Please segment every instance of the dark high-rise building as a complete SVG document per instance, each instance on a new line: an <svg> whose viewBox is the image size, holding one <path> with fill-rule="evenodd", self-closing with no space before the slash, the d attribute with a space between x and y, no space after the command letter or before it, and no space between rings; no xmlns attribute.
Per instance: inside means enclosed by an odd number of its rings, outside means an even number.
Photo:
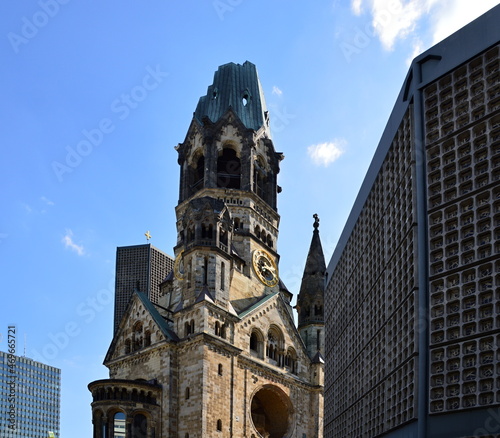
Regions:
<svg viewBox="0 0 500 438"><path fill-rule="evenodd" d="M147 244L121 247L117 247L116 264L115 293L114 324L114 331L116 331L131 297L135 289L147 294L151 302L158 303L159 294L160 292L159 285L173 268L174 264L174 259L149 243Z"/></svg>
<svg viewBox="0 0 500 438"><path fill-rule="evenodd" d="M60 383L61 375L60 369L49 366L25 357L16 356L0 351L0 437L5 438L19 438L36 437L47 438L52 436L56 438L60 438L60 397L61 387Z"/></svg>
<svg viewBox="0 0 500 438"><path fill-rule="evenodd" d="M326 308L325 437L498 437L500 396L500 76L499 68L500 10L498 6L419 56L413 61L357 199L327 270Z"/></svg>

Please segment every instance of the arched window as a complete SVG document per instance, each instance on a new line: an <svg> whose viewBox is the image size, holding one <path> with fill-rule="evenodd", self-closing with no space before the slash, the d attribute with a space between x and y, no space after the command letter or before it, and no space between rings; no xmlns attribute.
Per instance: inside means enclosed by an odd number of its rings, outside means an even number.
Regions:
<svg viewBox="0 0 500 438"><path fill-rule="evenodd" d="M114 438L125 438L126 434L126 418L125 413L121 412L117 412L114 414L113 421L113 430L112 430Z"/></svg>
<svg viewBox="0 0 500 438"><path fill-rule="evenodd" d="M226 229L221 227L220 230L220 238L219 236L220 243L226 246L228 245L228 233Z"/></svg>
<svg viewBox="0 0 500 438"><path fill-rule="evenodd" d="M266 354L269 359L273 360L279 364L277 365L281 365L281 352L283 345L283 337L281 333L277 327L272 327L268 332L268 336L266 350Z"/></svg>
<svg viewBox="0 0 500 438"><path fill-rule="evenodd" d="M215 324L215 334L216 336L220 336L221 330L219 321L216 321Z"/></svg>
<svg viewBox="0 0 500 438"><path fill-rule="evenodd" d="M187 243L194 241L195 237L195 235L194 226L190 226L187 230Z"/></svg>
<svg viewBox="0 0 500 438"><path fill-rule="evenodd" d="M186 180L188 192L189 197L204 187L205 165L205 159L203 155L203 151L200 147L193 154L192 158L189 163L185 169Z"/></svg>
<svg viewBox="0 0 500 438"><path fill-rule="evenodd" d="M209 240L213 239L213 225L210 223L203 223L202 226L202 239Z"/></svg>
<svg viewBox="0 0 500 438"><path fill-rule="evenodd" d="M151 345L151 333L148 329L145 333L144 342L144 346L146 347Z"/></svg>
<svg viewBox="0 0 500 438"><path fill-rule="evenodd" d="M240 189L241 183L241 163L234 150L229 148L224 148L218 158L217 163L217 187L237 189Z"/></svg>
<svg viewBox="0 0 500 438"><path fill-rule="evenodd" d="M185 398L187 401L190 397L190 388L188 387L186 387L185 392Z"/></svg>
<svg viewBox="0 0 500 438"><path fill-rule="evenodd" d="M131 351L131 343L130 339L126 339L128 340L125 340L125 354L129 354Z"/></svg>
<svg viewBox="0 0 500 438"><path fill-rule="evenodd" d="M223 375L223 366L222 364L218 364L218 375L221 376Z"/></svg>
<svg viewBox="0 0 500 438"><path fill-rule="evenodd" d="M256 237L260 239L261 235L261 231L259 226L257 225L254 230L254 233Z"/></svg>
<svg viewBox="0 0 500 438"><path fill-rule="evenodd" d="M204 175L205 165L204 157L203 155L198 158L198 159L196 163L195 180L195 189L199 187L199 186L203 186Z"/></svg>
<svg viewBox="0 0 500 438"><path fill-rule="evenodd" d="M147 418L142 414L136 414L134 417L132 425L132 438L147 438L147 431L148 427L147 422Z"/></svg>
<svg viewBox="0 0 500 438"><path fill-rule="evenodd" d="M269 233L267 236L267 245L272 248L273 246L273 242L272 237Z"/></svg>
<svg viewBox="0 0 500 438"><path fill-rule="evenodd" d="M193 319L188 322L187 320L185 323L185 336L187 336L194 333L195 329L195 323Z"/></svg>
<svg viewBox="0 0 500 438"><path fill-rule="evenodd" d="M296 373L297 365L297 355L295 351L292 347L289 347L286 354L284 364L285 368L287 368L290 372L295 373Z"/></svg>
<svg viewBox="0 0 500 438"><path fill-rule="evenodd" d="M217 431L222 431L222 421L223 420L219 419L217 421Z"/></svg>
<svg viewBox="0 0 500 438"><path fill-rule="evenodd" d="M253 186L253 192L257 194L260 197L264 199L264 195L265 179L264 169L265 169L262 157L258 156L254 163Z"/></svg>
<svg viewBox="0 0 500 438"><path fill-rule="evenodd" d="M221 332L220 336L224 339L226 339L227 325L228 324L224 323L221 328Z"/></svg>
<svg viewBox="0 0 500 438"><path fill-rule="evenodd" d="M143 346L143 327L142 322L138 321L134 324L133 329L132 350L136 351L142 348Z"/></svg>
<svg viewBox="0 0 500 438"><path fill-rule="evenodd" d="M251 334L250 337L250 352L252 355L257 357L261 359L263 358L263 337L261 333L256 329L254 329Z"/></svg>

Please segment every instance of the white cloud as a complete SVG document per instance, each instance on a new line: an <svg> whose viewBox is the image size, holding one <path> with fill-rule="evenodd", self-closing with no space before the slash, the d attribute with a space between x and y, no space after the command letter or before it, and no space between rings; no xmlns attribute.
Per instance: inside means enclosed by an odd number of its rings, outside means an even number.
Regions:
<svg viewBox="0 0 500 438"><path fill-rule="evenodd" d="M43 196L39 199L42 201L47 205L49 206L53 206L55 205L54 202L53 202L44 196Z"/></svg>
<svg viewBox="0 0 500 438"><path fill-rule="evenodd" d="M335 139L334 141L311 145L308 147L307 151L314 164L323 166L327 167L335 161L344 153L344 148L347 142L343 139Z"/></svg>
<svg viewBox="0 0 500 438"><path fill-rule="evenodd" d="M74 242L73 239L73 232L69 229L67 229L62 241L64 243L65 247L70 249L74 251L80 256L84 255L85 253L83 245L79 245Z"/></svg>
<svg viewBox="0 0 500 438"><path fill-rule="evenodd" d="M272 93L273 94L280 96L282 95L282 90L277 87L278 86L273 86Z"/></svg>
<svg viewBox="0 0 500 438"><path fill-rule="evenodd" d="M371 0L372 25L382 44L386 50L392 50L397 40L404 39L415 31L419 20L429 9L434 0L418 0L405 3L401 0Z"/></svg>
<svg viewBox="0 0 500 438"><path fill-rule="evenodd" d="M499 0L483 0L474 2L469 0L414 0L410 1L398 0L351 0L351 9L355 15L360 15L365 9L369 10L374 34L378 37L384 49L389 51L393 49L397 42L412 36L413 55L415 56L425 49L422 42L427 33L428 46L437 43L496 5ZM424 18L428 18L430 28L425 27Z"/></svg>
<svg viewBox="0 0 500 438"><path fill-rule="evenodd" d="M21 205L25 211L25 212L29 214L33 213L33 210L30 205L27 204L23 202L22 201Z"/></svg>
<svg viewBox="0 0 500 438"><path fill-rule="evenodd" d="M351 4L351 8L352 10L355 15L360 15L362 12L362 0L352 0Z"/></svg>
<svg viewBox="0 0 500 438"><path fill-rule="evenodd" d="M483 0L479 1L461 0L447 1L440 3L433 16L433 37L432 44L437 43L450 35L492 8L498 4L498 0Z"/></svg>

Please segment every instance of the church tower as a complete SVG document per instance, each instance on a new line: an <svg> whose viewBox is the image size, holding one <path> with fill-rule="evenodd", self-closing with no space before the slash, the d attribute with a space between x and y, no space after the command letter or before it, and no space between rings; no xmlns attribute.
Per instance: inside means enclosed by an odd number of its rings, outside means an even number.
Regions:
<svg viewBox="0 0 500 438"><path fill-rule="evenodd" d="M315 213L313 226L314 228L313 235L308 254L296 306L298 314L298 330L306 346L308 355L315 361L323 360L324 352L324 295L326 266L319 234L319 217Z"/></svg>
<svg viewBox="0 0 500 438"><path fill-rule="evenodd" d="M179 200L176 209L177 237L174 268L161 284L158 304L152 303L142 291L134 292L116 332L104 362L110 371L110 378L91 383L94 438L122 437L175 438L229 437L240 438L322 437L323 419L323 363L312 358L294 323L291 302L292 296L279 277L278 230L280 218L277 211L277 178L283 154L275 151L269 127L269 116L255 66L247 61L242 65L231 63L219 67L205 96L200 98L184 141L176 147L180 169Z"/></svg>

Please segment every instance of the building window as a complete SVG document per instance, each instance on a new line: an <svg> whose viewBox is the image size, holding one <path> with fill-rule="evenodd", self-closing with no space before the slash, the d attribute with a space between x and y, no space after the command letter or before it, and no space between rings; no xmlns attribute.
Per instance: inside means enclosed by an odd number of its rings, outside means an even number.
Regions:
<svg viewBox="0 0 500 438"><path fill-rule="evenodd" d="M142 348L143 344L143 339L142 335L143 327L142 322L138 321L139 322L136 322L133 328L133 332L132 347L133 351L136 351Z"/></svg>
<svg viewBox="0 0 500 438"><path fill-rule="evenodd" d="M185 398L187 401L190 397L190 388L188 387L186 387L185 392Z"/></svg>
<svg viewBox="0 0 500 438"><path fill-rule="evenodd" d="M222 376L223 374L223 366L224 365L220 364L218 366L218 375Z"/></svg>
<svg viewBox="0 0 500 438"><path fill-rule="evenodd" d="M144 342L144 346L146 347L151 345L151 333L149 330L145 332Z"/></svg>
<svg viewBox="0 0 500 438"><path fill-rule="evenodd" d="M187 320L185 323L185 336L189 336L189 335L194 333L195 329L195 323L193 319L188 322Z"/></svg>
<svg viewBox="0 0 500 438"><path fill-rule="evenodd" d="M234 150L229 148L224 148L217 161L217 187L236 189L240 189L241 183L241 163Z"/></svg>
<svg viewBox="0 0 500 438"><path fill-rule="evenodd" d="M260 239L261 235L261 231L259 226L257 225L254 230L254 233L257 238Z"/></svg>
<svg viewBox="0 0 500 438"><path fill-rule="evenodd" d="M113 418L113 437L116 438L125 438L126 434L126 418L124 413L122 412L116 412Z"/></svg>
<svg viewBox="0 0 500 438"><path fill-rule="evenodd" d="M222 421L223 420L219 419L217 421L217 431L222 431Z"/></svg>
<svg viewBox="0 0 500 438"><path fill-rule="evenodd" d="M250 337L250 352L252 355L257 357L261 359L263 358L263 336L258 330L254 329L251 334Z"/></svg>
<svg viewBox="0 0 500 438"><path fill-rule="evenodd" d="M127 339L125 342L125 354L129 354L131 351L131 343L130 339Z"/></svg>
<svg viewBox="0 0 500 438"><path fill-rule="evenodd" d="M223 262L221 262L221 269L220 286L221 290L225 290L225 263Z"/></svg>
<svg viewBox="0 0 500 438"><path fill-rule="evenodd" d="M148 428L147 419L144 414L136 414L134 417L132 425L132 438L146 438L147 436L147 432Z"/></svg>

